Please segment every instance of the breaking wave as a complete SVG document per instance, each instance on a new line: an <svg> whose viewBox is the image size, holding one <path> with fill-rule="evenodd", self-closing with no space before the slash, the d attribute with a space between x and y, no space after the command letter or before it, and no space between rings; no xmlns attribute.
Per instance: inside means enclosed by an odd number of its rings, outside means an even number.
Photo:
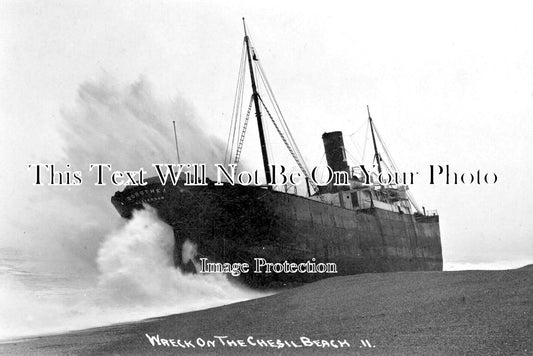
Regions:
<svg viewBox="0 0 533 356"><path fill-rule="evenodd" d="M213 307L264 296L265 294L231 283L223 274L186 274L175 268L173 262L173 250L174 240L172 228L158 219L155 209L147 207L134 213L133 218L105 238L98 252L97 263L100 274L94 285L75 291L71 290L64 294L58 293L40 294L11 279L8 287L15 294L10 297L4 293L0 302L0 317L6 324L0 326L0 338L7 338L80 329L114 323L139 320L145 318L180 313ZM192 252L193 246L189 244L189 248L184 249Z"/></svg>

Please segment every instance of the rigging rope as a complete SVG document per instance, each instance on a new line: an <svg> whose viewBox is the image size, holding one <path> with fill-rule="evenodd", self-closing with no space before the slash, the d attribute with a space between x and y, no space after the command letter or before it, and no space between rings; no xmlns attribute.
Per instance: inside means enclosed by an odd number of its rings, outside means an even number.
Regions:
<svg viewBox="0 0 533 356"><path fill-rule="evenodd" d="M348 136L349 140L345 143L349 143L350 142L352 144L355 151L355 154L359 154L358 158L359 157L362 157L361 152L361 150L357 142L353 137L356 133L354 132L353 134L349 135ZM353 162L358 163L356 162L360 162L360 159L356 159L353 155L350 154L350 158L351 158ZM349 154L348 150L345 146L345 153L346 151L348 155Z"/></svg>
<svg viewBox="0 0 533 356"><path fill-rule="evenodd" d="M308 168L299 149L285 120L271 87L266 76L266 74L260 62L257 61L258 65L256 66L258 67L261 80L264 82L267 94L272 104L277 115L280 120L281 125L288 138L288 140L293 148L297 155L303 163L303 165L308 172Z"/></svg>
<svg viewBox="0 0 533 356"><path fill-rule="evenodd" d="M314 181L310 178L309 170L286 122L260 62L259 63L257 52L251 43L251 39L248 35L249 43L253 56L253 61L259 80L257 84L264 89L279 121L279 125L268 109L261 96L257 96L279 135L308 182L317 193L319 188ZM245 72L246 72L246 63L248 56L246 49L246 39L243 44L239 74L232 114L232 120L229 133L225 156L225 163L231 161L235 146L237 131L241 132L238 138L234 162L238 164L241 154L252 105L253 100L252 96L243 125L241 130L241 121ZM319 198L323 201L323 199L319 194ZM265 129L269 128L266 125Z"/></svg>
<svg viewBox="0 0 533 356"><path fill-rule="evenodd" d="M235 142L235 137L238 130L240 130L240 120L242 109L242 100L244 88L244 84L246 67L246 58L245 43L243 40L243 45L241 53L241 58L239 70L238 75L237 86L235 91L235 95L232 112L232 115L224 159L224 163L229 163L233 155L233 151Z"/></svg>
<svg viewBox="0 0 533 356"><path fill-rule="evenodd" d="M309 173L300 160L297 156L290 144L281 130L270 113L268 109L264 103L261 97L259 96L262 105L272 122L278 133L296 162L298 166L306 178L308 178L310 184L317 193L318 191L318 187L310 177Z"/></svg>
<svg viewBox="0 0 533 356"><path fill-rule="evenodd" d="M369 126L369 122L367 119L367 124L366 129L363 152L362 161L365 162L366 149L368 140Z"/></svg>
<svg viewBox="0 0 533 356"><path fill-rule="evenodd" d="M374 126L374 130L383 149L384 149L387 160L391 163L392 167L395 172L399 172L398 167L392 157L385 143L375 125ZM410 190L406 190L406 193L409 200L414 207L418 212L422 214L423 213L413 195ZM384 163L386 162L382 160L386 167L388 172L392 174L394 172Z"/></svg>
<svg viewBox="0 0 533 356"><path fill-rule="evenodd" d="M234 164L238 165L240 158L247 128L248 123L253 101L253 96L251 96L250 101L247 112L244 122L240 138L238 144L234 161Z"/></svg>

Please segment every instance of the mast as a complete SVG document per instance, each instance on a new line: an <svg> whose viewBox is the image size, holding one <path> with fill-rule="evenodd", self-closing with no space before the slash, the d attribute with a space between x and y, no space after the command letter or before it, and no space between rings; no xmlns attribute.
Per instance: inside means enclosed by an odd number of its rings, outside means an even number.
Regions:
<svg viewBox="0 0 533 356"><path fill-rule="evenodd" d="M247 55L250 72L252 89L253 93L252 95L254 103L258 127L262 155L265 174L267 184L271 183L271 173L269 167L269 163L264 133L261 113L259 101L259 96L256 85L252 61L252 57L250 53L250 41L247 33L244 16L243 18L243 23L245 35L244 39L246 45ZM269 184L267 189L273 189Z"/></svg>
<svg viewBox="0 0 533 356"><path fill-rule="evenodd" d="M375 153L375 156L374 156L377 162L378 166L378 172L381 173L382 171L380 162L381 160L381 158L378 152L374 131L372 118L371 117L369 109L369 107L367 104L367 109L370 125L373 142L374 149Z"/></svg>
<svg viewBox="0 0 533 356"><path fill-rule="evenodd" d="M175 138L175 142L177 157L177 163L180 164L180 158L178 142L177 138L176 127L175 121L173 121L174 134Z"/></svg>

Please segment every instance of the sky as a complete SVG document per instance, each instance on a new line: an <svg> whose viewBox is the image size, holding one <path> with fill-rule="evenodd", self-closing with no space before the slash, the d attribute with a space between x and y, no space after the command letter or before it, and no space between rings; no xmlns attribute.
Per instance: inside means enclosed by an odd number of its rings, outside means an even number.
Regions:
<svg viewBox="0 0 533 356"><path fill-rule="evenodd" d="M5 168L0 171L1 245L31 246L42 227L31 223L44 213L57 223L71 218L77 192L66 207L71 187L58 187L63 199L46 204L46 212L31 208L42 199L51 199L33 184L28 164L46 162L64 166L80 146L84 146L84 162L111 159L128 150L129 169L137 169L134 152L142 157L142 164L156 163L174 158L171 106L204 133L201 140L182 139L185 160L193 162L196 151L223 146L228 131L242 45L243 32L241 19L244 15L260 59L301 152L310 167L320 164L323 153L321 133L338 130L344 131L347 148L363 145L361 131L367 117L366 105L396 161L404 171L420 171L420 178L410 187L420 205L439 211L445 263L466 262L522 264L533 263L532 174L529 152L533 151L533 53L531 7L528 3L438 1L329 2L169 1L3 1L0 5L0 159ZM107 116L115 123L106 122L106 111L100 112L99 119L72 127L73 123L93 107L86 95L113 108L113 98L136 100L131 91L140 90L142 100L168 128L158 127L156 136L148 122L138 127L118 110ZM430 165L446 165L459 174L471 172L495 173L498 177L496 184L429 184L428 173ZM83 201L105 199L98 206L110 205L108 198L98 187L86 188ZM99 140L123 130L137 134L120 140ZM247 164L260 166L260 158L248 155ZM91 143L106 142L91 157ZM246 147L257 146L252 130Z"/></svg>

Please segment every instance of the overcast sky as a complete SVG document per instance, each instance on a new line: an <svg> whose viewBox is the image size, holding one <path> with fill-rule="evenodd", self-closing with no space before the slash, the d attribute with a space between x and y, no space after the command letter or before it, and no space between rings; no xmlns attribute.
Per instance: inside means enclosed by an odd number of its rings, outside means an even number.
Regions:
<svg viewBox="0 0 533 356"><path fill-rule="evenodd" d="M0 184L3 235L19 233L8 216L24 212L34 188L26 165L37 162L68 163L58 161L66 144L58 126L63 113L75 107L81 85L111 78L117 85L130 86L141 78L149 84L157 100L170 101L179 96L195 109L205 131L225 141L229 124L243 37L241 17L245 16L263 65L300 150L311 167L319 163L323 153L320 135L326 131L341 130L356 137L366 118L366 104L370 105L376 123L401 169L420 172L420 178L411 188L421 206L439 210L445 260L449 261L533 261L533 189L530 182L533 123L533 25L531 18L533 7L526 2L346 2L166 1L3 1L0 5L0 138L1 159ZM455 172L496 172L499 181L493 185L428 185L428 165L449 165ZM120 141L108 150L122 150Z"/></svg>

